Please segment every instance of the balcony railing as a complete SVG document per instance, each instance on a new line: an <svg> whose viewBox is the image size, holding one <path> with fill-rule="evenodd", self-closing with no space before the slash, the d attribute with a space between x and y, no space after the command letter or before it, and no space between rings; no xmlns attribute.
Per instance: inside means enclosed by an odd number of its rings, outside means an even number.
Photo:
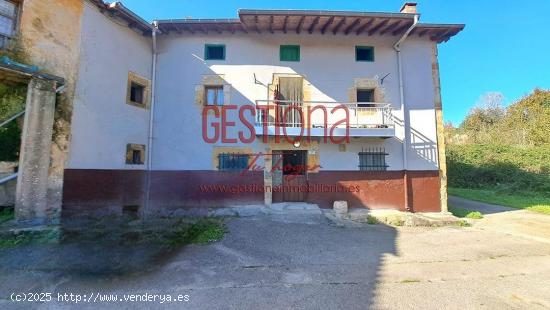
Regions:
<svg viewBox="0 0 550 310"><path fill-rule="evenodd" d="M349 128L389 128L394 126L391 104L385 103L363 102L357 103L343 103L312 101L303 101L299 102L284 100L258 100L256 103L256 125L261 126L298 127L325 128L345 128L349 125Z"/></svg>
<svg viewBox="0 0 550 310"><path fill-rule="evenodd" d="M358 103L345 103L314 101L262 100L256 100L256 125L257 129L268 127L268 128L285 127L293 136L297 130L290 130L301 128L307 129L315 135L322 135L327 130L332 130L338 135L350 134L356 136L393 136L395 132L392 111L393 109L389 103L362 102ZM272 134L273 130L268 130L268 134Z"/></svg>

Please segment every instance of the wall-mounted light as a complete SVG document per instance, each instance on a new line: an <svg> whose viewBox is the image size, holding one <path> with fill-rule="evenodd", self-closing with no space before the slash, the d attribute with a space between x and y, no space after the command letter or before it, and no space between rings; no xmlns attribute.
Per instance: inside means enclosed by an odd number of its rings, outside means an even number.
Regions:
<svg viewBox="0 0 550 310"><path fill-rule="evenodd" d="M387 73L385 76L380 79L381 83L382 86L384 82L384 81L390 74L391 73Z"/></svg>
<svg viewBox="0 0 550 310"><path fill-rule="evenodd" d="M297 140L293 142L293 144L295 148L299 148L301 145L301 141Z"/></svg>

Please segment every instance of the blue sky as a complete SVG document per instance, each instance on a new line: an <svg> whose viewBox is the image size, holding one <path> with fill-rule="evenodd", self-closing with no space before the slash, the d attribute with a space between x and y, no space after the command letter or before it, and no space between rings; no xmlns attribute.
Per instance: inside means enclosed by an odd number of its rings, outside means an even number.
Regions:
<svg viewBox="0 0 550 310"><path fill-rule="evenodd" d="M505 98L505 104L509 104L522 97L536 87L550 89L550 16L550 0L528 0L524 1L510 0L468 0L454 1L432 0L418 0L418 10L421 14L421 22L446 23L466 23L466 29L448 42L440 45L439 54L445 120L459 124L471 107L475 105L481 96L488 92L501 92ZM307 0L296 1L282 0L277 1L243 0L224 1L170 0L157 1L151 0L123 0L125 5L147 20L190 17L195 18L235 18L239 8L269 9L315 9L398 12L404 0L341 0L337 1Z"/></svg>

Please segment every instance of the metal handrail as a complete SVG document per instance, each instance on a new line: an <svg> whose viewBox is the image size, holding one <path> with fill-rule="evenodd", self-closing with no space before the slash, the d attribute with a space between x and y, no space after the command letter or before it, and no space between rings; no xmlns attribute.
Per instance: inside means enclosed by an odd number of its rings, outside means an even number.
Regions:
<svg viewBox="0 0 550 310"><path fill-rule="evenodd" d="M356 106L360 104L366 104L379 106L384 107L391 107L391 103L371 102L348 102L326 101L305 101L287 100L283 100L271 99L267 100L261 99L263 100L256 100L256 106L263 102L268 103L272 102L277 104L282 103L303 103L301 104L308 103L312 103L324 105L354 105Z"/></svg>
<svg viewBox="0 0 550 310"><path fill-rule="evenodd" d="M389 128L394 126L392 111L393 109L390 103L370 102L343 102L343 103L331 101L304 101L282 100L256 100L256 107L259 113L257 113L256 122L257 126L266 124L270 126L277 125L287 127L303 127L303 121L296 118L294 109L290 111L291 115L290 119L285 120L283 125L282 120L269 119L270 116L265 107L278 106L287 107L285 106L301 105L311 103L317 104L328 108L342 106L350 110L350 116L354 117L349 121L349 127L358 128ZM319 128L330 127L336 124L338 128L344 124L339 124L329 122L329 115L323 123L313 122L310 124L312 128ZM369 116L361 115L363 112L371 112ZM379 116L379 120L372 120ZM369 105L367 106L359 106L361 105Z"/></svg>
<svg viewBox="0 0 550 310"><path fill-rule="evenodd" d="M6 125L12 121L16 119L25 113L25 110L23 110L17 113L13 116L9 118L0 124L0 128Z"/></svg>
<svg viewBox="0 0 550 310"><path fill-rule="evenodd" d="M14 174L4 177L0 179L0 184L2 184L17 178L18 177L18 173L14 173Z"/></svg>

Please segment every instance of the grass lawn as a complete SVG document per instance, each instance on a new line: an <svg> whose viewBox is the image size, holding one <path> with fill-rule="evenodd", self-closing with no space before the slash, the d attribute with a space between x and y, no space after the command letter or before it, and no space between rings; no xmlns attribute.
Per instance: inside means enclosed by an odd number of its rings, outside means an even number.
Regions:
<svg viewBox="0 0 550 310"><path fill-rule="evenodd" d="M189 244L207 244L221 240L228 231L223 218L197 218L159 219L137 225L132 219L122 218L114 221L110 218L98 220L84 227L77 229L72 228L35 230L16 232L0 232L0 249L26 245L49 244L91 243L102 245L131 247L146 244L163 246L168 249L175 248ZM0 219L11 219L13 215L7 211L0 213Z"/></svg>
<svg viewBox="0 0 550 310"><path fill-rule="evenodd" d="M221 240L227 231L222 219L210 218L202 219L190 225L183 225L179 227L171 234L167 238L167 242L171 245L200 244L207 244Z"/></svg>
<svg viewBox="0 0 550 310"><path fill-rule="evenodd" d="M550 198L540 196L535 193L515 194L504 194L500 192L488 190L457 188L448 188L448 194L472 200L515 208L520 209L525 209L536 212L550 215Z"/></svg>

